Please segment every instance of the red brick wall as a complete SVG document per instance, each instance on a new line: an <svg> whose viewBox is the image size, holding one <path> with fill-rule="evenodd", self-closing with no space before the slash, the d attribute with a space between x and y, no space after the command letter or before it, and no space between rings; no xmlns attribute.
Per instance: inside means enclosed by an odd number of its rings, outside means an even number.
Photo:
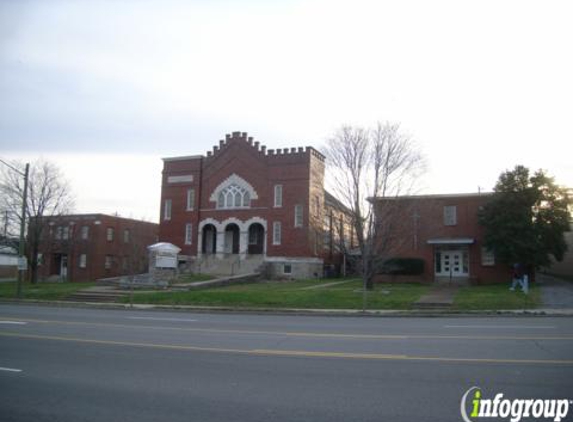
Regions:
<svg viewBox="0 0 573 422"><path fill-rule="evenodd" d="M428 280L434 280L434 245L427 244L430 239L461 238L469 238L474 239L473 244L469 245L469 267L470 281L474 283L494 283L510 281L510 271L508 267L497 263L493 266L482 266L482 251L484 231L478 222L478 211L490 198L489 194L476 195L468 195L442 195L396 198L377 201L377 214L383 214L389 207L393 210L387 213L393 217L389 219L395 222L395 230L392 234L393 238L392 246L387 254L392 257L407 257L420 258L425 261L425 271L423 277ZM449 226L444 225L444 206L457 206L457 221L455 225Z"/></svg>
<svg viewBox="0 0 573 422"><path fill-rule="evenodd" d="M195 253L190 249L196 245L188 246L184 245L185 229L185 223L193 223L193 243L196 243L196 231L198 226L199 208L200 201L202 201L199 186L201 178L202 158L196 157L183 160L175 161L165 161L162 178L162 185L160 209L160 214L159 237L162 241L167 241L179 246L182 249L181 254L191 255ZM190 187L195 189L195 208L191 211L186 211L187 201L187 191ZM168 176L183 176L186 175L193 175L193 182L173 183L168 183ZM172 200L172 220L165 220L164 213L165 209L164 205L167 198Z"/></svg>
<svg viewBox="0 0 573 422"><path fill-rule="evenodd" d="M99 214L90 214L88 215L72 215L46 219L54 224L45 231L39 252L43 254L43 263L39 268L39 278L44 279L59 272L54 259L54 254L68 254L68 281L93 281L102 278L119 276L128 272L132 269L144 273L147 269L147 251L146 247L156 242L158 237L158 224ZM69 239L56 239L56 231L58 226L66 226L70 227ZM81 226L89 226L89 232L88 239L81 239ZM112 255L112 265L110 269L105 268L105 255ZM114 234L112 242L107 240L107 228L114 228ZM81 254L86 254L86 268L79 268ZM128 271L124 270L122 263L123 257L129 257L128 266ZM124 229L130 230L129 242L124 242Z"/></svg>

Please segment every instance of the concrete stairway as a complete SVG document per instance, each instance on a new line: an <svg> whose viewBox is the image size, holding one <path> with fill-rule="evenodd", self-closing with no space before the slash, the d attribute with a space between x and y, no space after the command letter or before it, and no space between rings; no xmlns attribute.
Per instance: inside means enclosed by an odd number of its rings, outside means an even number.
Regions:
<svg viewBox="0 0 573 422"><path fill-rule="evenodd" d="M129 294L128 291L117 290L115 287L109 286L95 286L80 290L79 290L66 298L65 301L82 302L114 303L119 299Z"/></svg>

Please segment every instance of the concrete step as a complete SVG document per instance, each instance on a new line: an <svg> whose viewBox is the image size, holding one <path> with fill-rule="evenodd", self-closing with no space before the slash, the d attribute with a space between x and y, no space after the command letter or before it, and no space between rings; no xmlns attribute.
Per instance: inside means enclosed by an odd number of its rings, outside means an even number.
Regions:
<svg viewBox="0 0 573 422"><path fill-rule="evenodd" d="M128 292L116 291L92 291L86 290L84 291L78 291L69 296L65 299L66 301L85 302L100 302L111 303L115 302L120 298L125 296L129 294Z"/></svg>
<svg viewBox="0 0 573 422"><path fill-rule="evenodd" d="M413 309L430 309L435 310L446 309L450 309L452 305L451 303L421 303L417 302L412 305Z"/></svg>

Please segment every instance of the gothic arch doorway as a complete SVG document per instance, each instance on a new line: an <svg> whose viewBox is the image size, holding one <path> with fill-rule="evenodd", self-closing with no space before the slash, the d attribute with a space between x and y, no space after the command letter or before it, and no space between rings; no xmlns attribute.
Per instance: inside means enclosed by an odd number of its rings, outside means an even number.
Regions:
<svg viewBox="0 0 573 422"><path fill-rule="evenodd" d="M217 231L216 227L212 224L206 224L202 230L202 254L216 254Z"/></svg>
<svg viewBox="0 0 573 422"><path fill-rule="evenodd" d="M248 233L248 254L264 254L264 245L265 233L263 225L259 223L254 223L249 226Z"/></svg>
<svg viewBox="0 0 573 422"><path fill-rule="evenodd" d="M225 227L224 246L224 254L238 254L239 252L240 230L238 225L234 223L230 223Z"/></svg>

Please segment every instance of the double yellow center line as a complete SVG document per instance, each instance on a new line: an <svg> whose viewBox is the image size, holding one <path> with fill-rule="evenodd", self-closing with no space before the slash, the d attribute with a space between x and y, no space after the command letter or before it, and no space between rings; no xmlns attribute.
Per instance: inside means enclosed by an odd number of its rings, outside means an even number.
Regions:
<svg viewBox="0 0 573 422"><path fill-rule="evenodd" d="M267 349L245 349L150 343L91 339L75 337L20 333L16 332L0 332L0 336L5 337L40 340L62 341L89 344L114 346L148 348L171 350L219 353L230 353L248 355L316 358L328 358L370 360L421 361L428 361L450 363L478 363L553 365L573 365L573 360L471 358L464 358L432 356L413 356L398 354L363 353L319 351ZM460 336L450 335L446 336L426 335L391 335L291 332L215 329L180 327L147 326L135 325L68 321L55 321L15 318L15 320L37 323L50 324L96 326L138 329L180 330L205 333L251 335L268 335L323 338L352 339L394 340L409 339L452 339L475 340L549 340L572 341L573 337L552 337Z"/></svg>
<svg viewBox="0 0 573 422"><path fill-rule="evenodd" d="M264 335L294 337L323 338L369 340L396 340L419 339L454 340L506 340L511 341L515 340L550 341L573 341L573 336L532 336L500 335L448 335L426 334L358 334L328 333L285 331L251 330L206 328L190 327L178 327L154 325L121 324L115 323L50 320L31 319L14 317L12 318L4 318L20 322L27 322L43 324L72 325L121 328L156 330L165 330L219 334L258 335Z"/></svg>

